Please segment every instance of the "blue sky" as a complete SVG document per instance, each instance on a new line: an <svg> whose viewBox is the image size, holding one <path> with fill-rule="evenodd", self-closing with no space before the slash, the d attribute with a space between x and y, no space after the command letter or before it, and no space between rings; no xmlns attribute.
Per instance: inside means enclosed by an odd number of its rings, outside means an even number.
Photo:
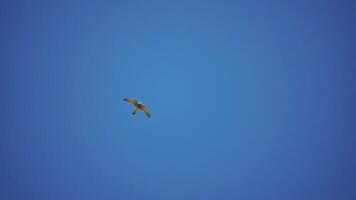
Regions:
<svg viewBox="0 0 356 200"><path fill-rule="evenodd" d="M103 199L144 200L177 199L181 200L250 199L355 199L356 161L354 157L356 137L355 112L355 30L353 21L355 4L347 1L99 1L80 1L22 1L2 2L1 21L5 29L0 35L3 46L1 63L2 121L0 148L0 199ZM128 96L138 98L152 111L152 118L147 118L141 113L131 117L132 107L121 99Z"/></svg>

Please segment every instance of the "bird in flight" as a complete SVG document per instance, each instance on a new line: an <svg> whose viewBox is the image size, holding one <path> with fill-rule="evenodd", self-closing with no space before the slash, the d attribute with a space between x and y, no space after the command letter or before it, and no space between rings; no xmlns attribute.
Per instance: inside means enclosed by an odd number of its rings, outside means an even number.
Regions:
<svg viewBox="0 0 356 200"><path fill-rule="evenodd" d="M147 107L142 104L141 102L136 100L136 99L129 97L128 98L124 98L124 101L126 101L130 103L134 106L134 111L133 109L132 115L135 115L138 110L142 110L146 115L148 117L150 117L151 116L149 111L148 111Z"/></svg>

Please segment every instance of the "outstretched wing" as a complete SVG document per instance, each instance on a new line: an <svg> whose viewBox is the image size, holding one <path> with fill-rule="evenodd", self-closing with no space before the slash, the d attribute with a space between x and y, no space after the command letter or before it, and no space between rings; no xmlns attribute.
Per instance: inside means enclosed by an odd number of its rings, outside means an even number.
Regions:
<svg viewBox="0 0 356 200"><path fill-rule="evenodd" d="M149 111L148 110L146 106L142 106L142 111L147 115L145 116L150 117L151 116Z"/></svg>
<svg viewBox="0 0 356 200"><path fill-rule="evenodd" d="M124 98L124 101L126 101L134 105L138 104L137 103L137 100L133 98L129 97L128 98Z"/></svg>

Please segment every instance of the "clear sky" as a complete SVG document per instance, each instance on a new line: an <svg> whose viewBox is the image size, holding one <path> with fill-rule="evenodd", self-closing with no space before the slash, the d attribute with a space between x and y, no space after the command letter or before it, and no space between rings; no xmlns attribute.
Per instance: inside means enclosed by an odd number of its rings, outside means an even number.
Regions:
<svg viewBox="0 0 356 200"><path fill-rule="evenodd" d="M247 200L356 199L356 147L355 82L356 60L355 2L349 1L277 1L183 1L86 1L2 1L0 18L3 29L0 34L1 46L0 75L1 87L0 178L0 200L34 199L39 200L98 200ZM131 117L132 107L121 99L125 97L139 98L151 111L153 117L147 118L141 112Z"/></svg>

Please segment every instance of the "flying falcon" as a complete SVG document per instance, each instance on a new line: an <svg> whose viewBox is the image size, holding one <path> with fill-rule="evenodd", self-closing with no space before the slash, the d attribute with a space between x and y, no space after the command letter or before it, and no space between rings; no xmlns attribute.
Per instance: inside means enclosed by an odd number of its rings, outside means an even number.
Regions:
<svg viewBox="0 0 356 200"><path fill-rule="evenodd" d="M124 101L126 101L130 103L134 106L134 111L133 109L132 115L135 115L138 110L142 110L146 115L148 117L150 117L150 114L146 106L144 106L141 102L136 100L137 99L132 98L128 97L130 98L124 98Z"/></svg>

